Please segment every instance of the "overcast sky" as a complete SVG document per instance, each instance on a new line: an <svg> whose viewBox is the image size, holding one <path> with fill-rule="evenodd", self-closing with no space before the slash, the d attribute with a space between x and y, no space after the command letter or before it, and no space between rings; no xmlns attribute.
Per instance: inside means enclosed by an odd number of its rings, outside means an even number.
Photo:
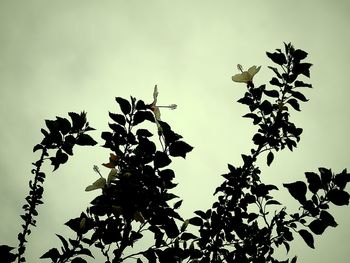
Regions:
<svg viewBox="0 0 350 263"><path fill-rule="evenodd" d="M350 166L349 117L349 46L350 5L348 1L295 0L207 1L126 0L122 1L34 1L0 0L0 127L1 214L0 243L16 246L21 223L19 216L28 188L31 163L39 157L32 153L32 147L42 140L40 130L44 125L44 119L54 119L56 115L65 116L70 111L87 111L90 124L98 130L91 134L101 144L100 133L108 127L108 111L117 111L114 96L127 97L131 95L151 103L154 84L159 85L159 104L177 103L178 107L175 111L162 111L162 117L195 148L185 160L180 159L173 162L171 167L176 171L179 185L175 192L185 200L181 212L185 218L191 217L194 210L209 208L214 200L211 193L222 180L221 174L227 171L227 163L241 166L240 154L249 152L252 146L251 137L255 130L250 121L242 118L248 109L236 102L244 93L244 86L231 81L231 76L237 73L236 65L240 63L246 68L252 65L263 66L255 78L256 85L267 83L273 74L267 67L271 64L264 52L283 47L283 41L293 43L295 47L309 52L309 62L314 64L311 70L311 82L315 88L305 92L310 101L302 106L302 112L293 113L292 118L304 131L299 147L292 153L287 150L276 155L272 167L261 166L263 182L276 184L282 189L282 183L303 180L305 171L317 171L318 167L332 168L336 173ZM60 244L54 233L67 235L72 234L62 223L80 214L97 192L84 192L85 187L97 179L91 168L108 160L109 150L96 147L75 149L75 154L68 164L51 174L51 167L46 166L47 178L45 182L44 205L39 208L38 228L30 235L27 257L29 263L33 263L50 248ZM332 209L339 227L326 230L324 235L315 239L316 250L309 249L297 235L289 256L299 255L299 262L346 263L349 257L350 215L349 206ZM289 207L297 209L297 205L284 189L276 196Z"/></svg>

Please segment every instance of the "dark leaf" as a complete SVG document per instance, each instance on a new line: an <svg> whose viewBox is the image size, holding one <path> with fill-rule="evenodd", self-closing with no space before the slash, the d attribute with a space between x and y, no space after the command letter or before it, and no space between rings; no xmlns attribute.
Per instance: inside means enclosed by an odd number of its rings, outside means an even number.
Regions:
<svg viewBox="0 0 350 263"><path fill-rule="evenodd" d="M69 133L71 129L71 125L69 121L65 118L63 118L56 116L58 117L56 117L59 129L62 133L64 135L65 135Z"/></svg>
<svg viewBox="0 0 350 263"><path fill-rule="evenodd" d="M71 262L72 263L87 263L87 261L79 257L74 258Z"/></svg>
<svg viewBox="0 0 350 263"><path fill-rule="evenodd" d="M128 100L125 99L120 97L116 97L115 99L119 105L121 110L125 116L131 112L131 106Z"/></svg>
<svg viewBox="0 0 350 263"><path fill-rule="evenodd" d="M259 107L259 109L263 111L263 113L267 115L271 113L273 110L273 108L270 102L266 100L264 100Z"/></svg>
<svg viewBox="0 0 350 263"><path fill-rule="evenodd" d="M139 258L137 258L137 263L143 263L143 261Z"/></svg>
<svg viewBox="0 0 350 263"><path fill-rule="evenodd" d="M278 71L277 68L276 68L269 66L267 67L270 68L273 72L274 70L274 72L277 76L277 77L281 79L282 77Z"/></svg>
<svg viewBox="0 0 350 263"><path fill-rule="evenodd" d="M179 200L181 201L178 201L174 204L173 209L178 209L181 205L183 201L184 200Z"/></svg>
<svg viewBox="0 0 350 263"><path fill-rule="evenodd" d="M166 233L169 238L174 238L178 236L179 235L179 231L175 222L174 219L169 219L166 225L164 226L165 230Z"/></svg>
<svg viewBox="0 0 350 263"><path fill-rule="evenodd" d="M37 152L35 151L43 149L45 148L40 144L38 144L33 147L33 152Z"/></svg>
<svg viewBox="0 0 350 263"><path fill-rule="evenodd" d="M337 174L334 178L334 182L342 191L346 186L349 181L350 183L350 174L346 172L348 171L345 168L341 173Z"/></svg>
<svg viewBox="0 0 350 263"><path fill-rule="evenodd" d="M272 151L270 151L267 156L267 164L269 167L272 162L274 158L274 155Z"/></svg>
<svg viewBox="0 0 350 263"><path fill-rule="evenodd" d="M307 102L308 100L301 92L293 91L289 92L291 93L293 97L298 99L304 102Z"/></svg>
<svg viewBox="0 0 350 263"><path fill-rule="evenodd" d="M66 252L68 249L68 243L64 238L64 237L58 234L55 235L60 239L62 243L64 248L65 248Z"/></svg>
<svg viewBox="0 0 350 263"><path fill-rule="evenodd" d="M269 200L264 204L269 205L281 205L281 203L279 201L271 199L272 200Z"/></svg>
<svg viewBox="0 0 350 263"><path fill-rule="evenodd" d="M247 118L251 118L253 119L253 123L254 125L259 123L260 122L262 118L260 117L256 114L252 113L249 113L244 115L241 117Z"/></svg>
<svg viewBox="0 0 350 263"><path fill-rule="evenodd" d="M158 151L155 153L154 160L154 164L155 168L161 168L166 166L170 164L171 162L171 160L166 153Z"/></svg>
<svg viewBox="0 0 350 263"><path fill-rule="evenodd" d="M50 258L53 262L57 262L57 261L60 256L59 251L55 248L53 248L51 249L40 257L41 259L46 258Z"/></svg>
<svg viewBox="0 0 350 263"><path fill-rule="evenodd" d="M308 185L309 190L313 193L315 194L321 187L321 179L318 174L311 172L305 172L305 175L307 179Z"/></svg>
<svg viewBox="0 0 350 263"><path fill-rule="evenodd" d="M287 184L283 184L284 187L286 187L291 195L302 204L304 204L306 201L306 196L307 188L305 183L301 181L297 181L297 182Z"/></svg>
<svg viewBox="0 0 350 263"><path fill-rule="evenodd" d="M296 49L293 54L294 58L300 61L301 60L305 59L307 57L308 53L300 49Z"/></svg>
<svg viewBox="0 0 350 263"><path fill-rule="evenodd" d="M248 216L248 223L249 223L257 218L258 218L259 215L255 213L249 213Z"/></svg>
<svg viewBox="0 0 350 263"><path fill-rule="evenodd" d="M187 142L181 141L176 141L170 145L169 150L169 154L174 157L180 156L184 158L185 158L187 153L191 151L192 151L193 147L186 143Z"/></svg>
<svg viewBox="0 0 350 263"><path fill-rule="evenodd" d="M297 74L301 74L307 77L310 77L310 72L309 70L312 65L313 64L307 63L299 63L301 64L296 64L293 68L293 73Z"/></svg>
<svg viewBox="0 0 350 263"><path fill-rule="evenodd" d="M316 219L312 221L308 226L313 233L319 235L320 235L324 232L328 225L324 222L318 219Z"/></svg>
<svg viewBox="0 0 350 263"><path fill-rule="evenodd" d="M90 135L84 134L80 134L77 138L76 143L77 145L84 146L93 146L97 144L97 143Z"/></svg>
<svg viewBox="0 0 350 263"><path fill-rule="evenodd" d="M145 129L139 129L136 131L136 135L142 137L149 137L153 136L153 134L147 130Z"/></svg>
<svg viewBox="0 0 350 263"><path fill-rule="evenodd" d="M303 87L312 88L312 85L307 83L302 82L304 81L298 81L298 80L294 82L295 87Z"/></svg>
<svg viewBox="0 0 350 263"><path fill-rule="evenodd" d="M149 111L137 111L134 116L133 121L133 125L137 125L141 123L146 120L148 120L152 122L154 122L154 118L153 114Z"/></svg>
<svg viewBox="0 0 350 263"><path fill-rule="evenodd" d="M297 231L304 240L308 246L314 249L315 248L314 245L314 239L312 234L306 230L304 229Z"/></svg>
<svg viewBox="0 0 350 263"><path fill-rule="evenodd" d="M123 126L125 125L126 121L125 116L121 114L116 114L109 112L109 115L112 120Z"/></svg>
<svg viewBox="0 0 350 263"><path fill-rule="evenodd" d="M279 53L275 52L274 53L266 52L266 55L275 63L279 65L282 65L287 63L285 55L283 53Z"/></svg>
<svg viewBox="0 0 350 263"><path fill-rule="evenodd" d="M137 100L136 106L136 110L146 110L146 106L144 102L145 101L140 100L138 102Z"/></svg>
<svg viewBox="0 0 350 263"><path fill-rule="evenodd" d="M208 219L208 215L204 212L200 210L196 210L194 213L199 216L203 219L205 220Z"/></svg>
<svg viewBox="0 0 350 263"><path fill-rule="evenodd" d="M335 220L333 216L328 212L324 210L322 210L320 214L320 218L323 222L329 226L336 227L338 225Z"/></svg>
<svg viewBox="0 0 350 263"><path fill-rule="evenodd" d="M74 132L76 132L82 129L84 126L86 122L86 114L85 112L81 112L81 114L78 114L74 112L69 112L68 114L70 117L72 121L72 128Z"/></svg>
<svg viewBox="0 0 350 263"><path fill-rule="evenodd" d="M290 263L296 263L297 261L297 256L294 256L291 261Z"/></svg>
<svg viewBox="0 0 350 263"><path fill-rule="evenodd" d="M191 239L195 239L198 237L194 235L195 234L185 232L185 233L182 234L181 237L182 240L186 240L186 241Z"/></svg>
<svg viewBox="0 0 350 263"><path fill-rule="evenodd" d="M322 184L324 189L328 189L328 184L331 182L332 178L332 172L331 170L326 168L321 167L317 169L320 171L318 172L320 172Z"/></svg>
<svg viewBox="0 0 350 263"><path fill-rule="evenodd" d="M15 248L5 245L0 245L0 259L5 263L7 263L14 262L16 258L16 255L10 252Z"/></svg>
<svg viewBox="0 0 350 263"><path fill-rule="evenodd" d="M334 204L338 206L349 205L349 200L350 196L348 192L341 190L337 189L333 189L329 191L327 195L328 199Z"/></svg>
<svg viewBox="0 0 350 263"><path fill-rule="evenodd" d="M197 226L202 226L203 224L203 220L199 217L194 217L190 219L189 220L189 224L191 224Z"/></svg>
<svg viewBox="0 0 350 263"><path fill-rule="evenodd" d="M285 85L279 81L276 77L273 77L270 81L269 83L272 85L280 87L282 87ZM273 94L276 95L276 93ZM278 97L277 95L276 97Z"/></svg>
<svg viewBox="0 0 350 263"><path fill-rule="evenodd" d="M279 92L276 90L264 90L264 94L269 97L279 97Z"/></svg>
<svg viewBox="0 0 350 263"><path fill-rule="evenodd" d="M289 99L289 100L285 102L291 105L295 110L300 111L300 106L297 100L292 98L293 99Z"/></svg>

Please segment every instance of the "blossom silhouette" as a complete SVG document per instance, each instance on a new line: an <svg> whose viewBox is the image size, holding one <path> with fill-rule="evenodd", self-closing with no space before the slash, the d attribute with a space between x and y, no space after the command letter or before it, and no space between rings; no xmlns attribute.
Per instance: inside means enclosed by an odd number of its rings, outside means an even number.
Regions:
<svg viewBox="0 0 350 263"><path fill-rule="evenodd" d="M256 67L258 66L253 66L248 69L247 71L243 71L243 67L239 64L238 63L237 68L242 72L239 74L235 74L237 75L232 76L232 80L235 82L248 83L246 84L252 83L253 78L259 71L261 67L262 66Z"/></svg>
<svg viewBox="0 0 350 263"><path fill-rule="evenodd" d="M153 95L153 101L150 107L154 114L156 125L157 123L158 131L162 132L162 128L159 122L160 121L161 121L160 115L161 117L160 109L158 108L168 108L172 110L176 109L177 107L177 105L176 104L172 104L167 106L161 106L157 105L157 98L159 93L158 90L157 85L155 85Z"/></svg>

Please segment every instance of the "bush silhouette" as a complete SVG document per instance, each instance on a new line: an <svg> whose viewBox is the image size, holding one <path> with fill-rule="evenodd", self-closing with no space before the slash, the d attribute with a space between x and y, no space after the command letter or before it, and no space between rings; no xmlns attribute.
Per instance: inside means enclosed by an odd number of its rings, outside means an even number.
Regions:
<svg viewBox="0 0 350 263"><path fill-rule="evenodd" d="M222 175L225 181L215 189L216 201L206 211L196 210L192 218L185 219L177 212L183 201L171 191L178 185L173 182L176 173L168 167L173 158L186 157L193 148L160 117L160 110L164 107L175 109L177 105L161 106L157 104L158 88L154 88L154 101L148 104L133 97L128 100L117 96L116 101L120 108L120 113L109 113L109 131L102 132L103 146L111 151L103 165L111 170L107 176L102 175L98 167L94 166L98 179L84 190L98 193L87 208L77 217L65 223L75 234L75 240L56 234L63 245L59 248L52 248L41 256L55 263L71 262L80 263L93 261L92 247L98 248L108 263L114 263L132 260L137 263L174 262L252 262L257 263L270 262L297 262L297 256L280 261L274 257L276 247L284 245L288 253L294 235L299 235L310 248L314 248L314 235L322 235L326 228L338 226L329 209L331 205L341 206L349 204L349 194L345 189L350 177L346 170L336 173L326 168L319 168L317 172L305 172L306 180L282 184L301 207L291 214L271 193L279 190L276 185L263 183L260 169L255 164L265 151L267 166L271 165L277 152L286 149L292 150L297 147L303 130L290 121L290 115L293 110L300 111L300 103L308 101L302 91L313 86L300 80L300 75L309 78L311 64L304 62L307 52L285 43L283 52L280 48L266 53L276 67L268 66L274 74L268 86L253 83L254 74L258 74L260 67L252 66L246 71L238 64L238 72L231 79L246 86L246 91L238 102L248 106L249 112L242 117L250 119L257 130L252 139L254 145L248 154L242 154L242 166L228 165L228 172ZM43 185L46 175L41 169L43 162L49 160L54 171L67 162L75 146L96 146L96 141L87 133L93 129L87 121L85 112L78 113L69 112L69 119L57 116L55 120L46 120L46 129L41 129L44 139L32 149L41 152L40 159L32 164L34 179L29 181L30 190L24 206L22 232L18 234L19 244L16 251L9 245L0 245L0 256L3 262L25 262L26 245L32 226L36 226L37 206L43 203ZM145 232L153 234L153 242L144 250L126 253L126 249L143 239ZM154 122L157 135L142 127L144 122Z"/></svg>

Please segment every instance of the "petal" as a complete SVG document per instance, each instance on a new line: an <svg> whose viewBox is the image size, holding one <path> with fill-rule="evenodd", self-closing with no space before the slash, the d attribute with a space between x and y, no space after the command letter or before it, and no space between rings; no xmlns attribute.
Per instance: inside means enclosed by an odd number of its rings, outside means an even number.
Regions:
<svg viewBox="0 0 350 263"><path fill-rule="evenodd" d="M248 72L251 76L252 79L254 75L259 72L259 71L261 67L262 66L256 67L257 66L253 66L249 68L248 71Z"/></svg>
<svg viewBox="0 0 350 263"><path fill-rule="evenodd" d="M241 82L246 83L250 81L251 81L252 77L249 73L245 71L246 72L240 73L242 74L237 74L233 76L232 75L232 80L235 82Z"/></svg>
<svg viewBox="0 0 350 263"><path fill-rule="evenodd" d="M107 184L110 184L110 182L116 179L118 174L118 173L117 169L113 168L112 168L109 174L108 173Z"/></svg>
<svg viewBox="0 0 350 263"><path fill-rule="evenodd" d="M152 110L153 110L156 120L162 120L160 118L161 114L159 108L159 107L154 106Z"/></svg>
<svg viewBox="0 0 350 263"><path fill-rule="evenodd" d="M106 183L106 179L104 178L99 178L99 179L95 181L92 185L90 185L87 187L86 187L85 191L90 191L98 189L101 189L105 187Z"/></svg>
<svg viewBox="0 0 350 263"><path fill-rule="evenodd" d="M158 89L156 84L154 88L153 97L154 101L153 101L152 105L156 105L157 101L158 93Z"/></svg>

